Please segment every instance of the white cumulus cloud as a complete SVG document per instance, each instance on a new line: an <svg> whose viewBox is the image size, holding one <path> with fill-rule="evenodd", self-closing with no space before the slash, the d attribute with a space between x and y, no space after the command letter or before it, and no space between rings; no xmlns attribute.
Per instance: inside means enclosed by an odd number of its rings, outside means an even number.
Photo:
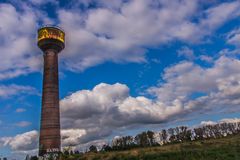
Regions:
<svg viewBox="0 0 240 160"><path fill-rule="evenodd" d="M19 134L13 137L4 137L0 138L0 143L4 146L10 146L12 150L20 151L31 150L37 148L38 136L38 132L35 130L20 134Z"/></svg>
<svg viewBox="0 0 240 160"><path fill-rule="evenodd" d="M102 83L93 88L93 90L84 90L76 92L65 98L61 100L60 104L61 108L62 122L62 127L65 129L83 129L86 131L86 135L83 135L80 142L83 143L100 138L109 136L113 130L123 128L134 125L160 123L167 120L170 117L174 115L179 114L184 111L183 105L178 100L174 101L172 105L168 106L161 102L152 100L141 96L137 97L133 97L129 95L129 89L126 85L117 83L113 85Z"/></svg>
<svg viewBox="0 0 240 160"><path fill-rule="evenodd" d="M34 88L30 86L26 86L20 85L13 84L9 85L0 85L0 97L5 98L16 95L22 94L22 93L30 95L32 94L33 95L38 95L38 91Z"/></svg>
<svg viewBox="0 0 240 160"><path fill-rule="evenodd" d="M0 15L1 19L0 24L0 34L1 38L0 43L1 56L0 73L0 80L7 79L30 73L30 72L37 71L40 65L41 60L37 54L36 50L34 46L36 46L36 41L34 41L37 24L37 19L36 15L31 8L24 7L23 11L18 11L13 5L5 3L0 3Z"/></svg>

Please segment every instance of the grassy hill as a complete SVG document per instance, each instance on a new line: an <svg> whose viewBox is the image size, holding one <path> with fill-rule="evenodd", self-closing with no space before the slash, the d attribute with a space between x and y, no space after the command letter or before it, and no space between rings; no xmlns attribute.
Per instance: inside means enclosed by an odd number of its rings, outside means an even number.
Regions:
<svg viewBox="0 0 240 160"><path fill-rule="evenodd" d="M125 151L100 152L98 153L86 153L82 155L71 155L63 160L78 160L76 159L83 160L240 160L240 134L237 135L229 136L224 138L214 139L210 139L198 141L187 142L175 144L171 144L162 146L151 147L141 148L137 148Z"/></svg>

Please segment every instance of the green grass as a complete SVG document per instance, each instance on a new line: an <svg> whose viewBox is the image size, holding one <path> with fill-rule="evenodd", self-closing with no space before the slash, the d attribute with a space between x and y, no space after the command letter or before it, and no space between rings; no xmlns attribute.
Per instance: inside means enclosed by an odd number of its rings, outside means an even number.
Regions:
<svg viewBox="0 0 240 160"><path fill-rule="evenodd" d="M230 136L224 138L216 139L211 139L199 141L187 142L175 144L170 144L163 146L151 147L141 148L137 148L125 151L114 151L110 152L92 153L88 153L81 155L73 155L65 160L78 160L76 159L83 160L240 160L240 135L236 135Z"/></svg>

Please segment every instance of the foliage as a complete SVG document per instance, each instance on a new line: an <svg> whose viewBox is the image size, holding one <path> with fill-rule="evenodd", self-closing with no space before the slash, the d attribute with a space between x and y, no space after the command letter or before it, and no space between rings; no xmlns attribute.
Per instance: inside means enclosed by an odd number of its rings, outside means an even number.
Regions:
<svg viewBox="0 0 240 160"><path fill-rule="evenodd" d="M89 152L97 152L97 147L93 145L92 144L89 148Z"/></svg>

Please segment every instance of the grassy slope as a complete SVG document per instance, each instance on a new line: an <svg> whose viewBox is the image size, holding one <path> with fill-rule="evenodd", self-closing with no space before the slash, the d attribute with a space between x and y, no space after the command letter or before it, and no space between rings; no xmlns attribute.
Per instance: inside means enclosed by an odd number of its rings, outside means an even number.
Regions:
<svg viewBox="0 0 240 160"><path fill-rule="evenodd" d="M199 141L179 143L177 144L171 144L163 146L154 147L140 148L133 149L126 151L119 151L99 153L87 153L81 156L76 155L68 160L77 160L75 159L84 160L240 160L240 135L236 135L234 136L229 136L224 138L218 139L212 139Z"/></svg>

